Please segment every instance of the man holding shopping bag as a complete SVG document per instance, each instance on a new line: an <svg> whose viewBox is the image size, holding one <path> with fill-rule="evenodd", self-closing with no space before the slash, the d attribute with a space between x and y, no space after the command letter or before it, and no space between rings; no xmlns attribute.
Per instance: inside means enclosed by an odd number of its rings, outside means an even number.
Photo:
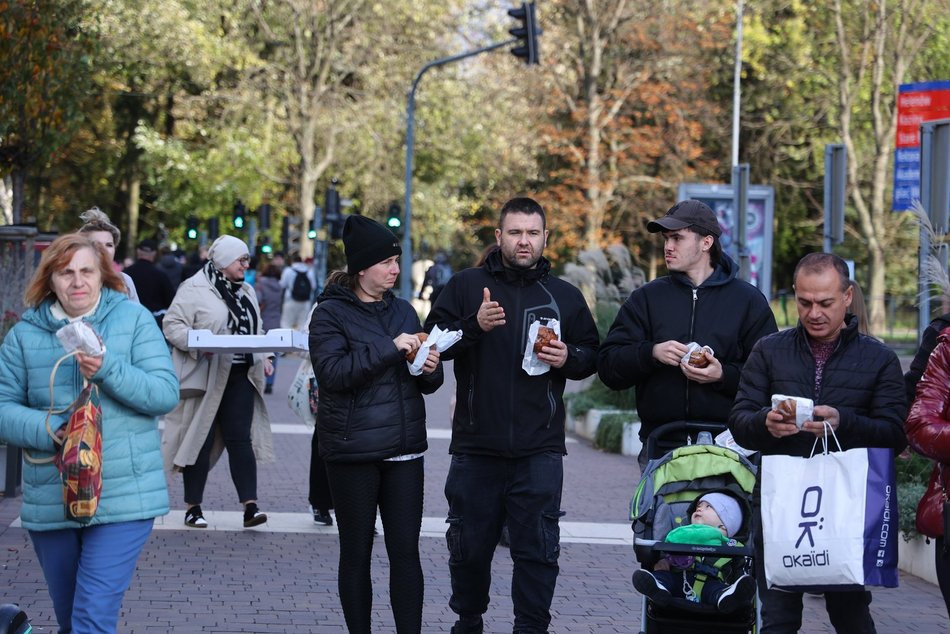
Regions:
<svg viewBox="0 0 950 634"><path fill-rule="evenodd" d="M864 527L859 517L866 512L869 526L879 514L888 522L878 533L881 557L857 556L858 578L876 563L896 566L888 533L896 535L896 495L888 484L878 487L885 492L884 513L879 513L880 496L870 494L874 457L882 457L893 478L893 455L907 445L902 425L907 408L900 365L895 353L874 338L859 334L856 317L847 314L852 298L847 265L840 257L825 253L811 253L799 261L793 278L799 321L797 327L765 337L757 343L743 369L729 425L736 441L743 447L762 452L763 460L755 498L757 580L760 586L762 633L797 632L802 625L802 591L769 589L776 574L767 574L766 558L777 561L782 573L802 574L802 586L813 585L809 576L824 567L832 577L841 569L846 555L838 550L838 541L824 540L832 534L856 527L860 537ZM868 581L817 583L824 587L827 613L837 632L876 632L868 607L872 596L863 587ZM841 449L886 448L893 452L864 451L858 494L841 493L838 480L852 479L847 470L823 468L845 454L822 460L821 449L811 458L817 440L820 447L827 433L831 452ZM780 499L768 483L793 481L792 477L770 477L780 456L792 456L808 467L800 470L817 481ZM776 553L775 543L785 527L791 533L793 550ZM783 508L796 514L796 522L773 528L772 520ZM773 395L792 398L797 406L788 412L783 403L774 404ZM810 417L794 410L803 406L814 405ZM894 585L889 578L877 585Z"/></svg>

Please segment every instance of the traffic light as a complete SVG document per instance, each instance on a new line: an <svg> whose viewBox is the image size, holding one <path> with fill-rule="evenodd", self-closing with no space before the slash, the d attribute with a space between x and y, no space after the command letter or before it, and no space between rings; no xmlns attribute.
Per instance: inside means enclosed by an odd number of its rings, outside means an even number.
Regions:
<svg viewBox="0 0 950 634"><path fill-rule="evenodd" d="M233 226L237 229L244 229L246 216L246 208L243 202L238 198L233 208Z"/></svg>
<svg viewBox="0 0 950 634"><path fill-rule="evenodd" d="M208 240L214 241L219 235L219 221L218 217L211 217L208 222Z"/></svg>
<svg viewBox="0 0 950 634"><path fill-rule="evenodd" d="M259 226L260 230L265 231L270 228L270 222L271 206L266 203L260 205L258 209L259 217Z"/></svg>
<svg viewBox="0 0 950 634"><path fill-rule="evenodd" d="M537 37L541 32L537 26L534 2L522 3L520 8L509 9L507 13L520 22L520 26L510 29L508 33L522 40L517 47L510 49L513 55L524 60L527 65L539 64L539 50Z"/></svg>
<svg viewBox="0 0 950 634"><path fill-rule="evenodd" d="M345 218L340 214L340 199L336 187L339 181L333 177L331 184L326 193L325 203L326 213L326 222L330 239L341 239L343 226Z"/></svg>
<svg viewBox="0 0 950 634"><path fill-rule="evenodd" d="M193 216L188 216L186 223L186 238L189 240L194 240L198 239L198 221L197 217Z"/></svg>
<svg viewBox="0 0 950 634"><path fill-rule="evenodd" d="M392 203L389 207L388 211L388 215L386 223L389 229L395 233L399 233L402 226L401 207L396 203Z"/></svg>

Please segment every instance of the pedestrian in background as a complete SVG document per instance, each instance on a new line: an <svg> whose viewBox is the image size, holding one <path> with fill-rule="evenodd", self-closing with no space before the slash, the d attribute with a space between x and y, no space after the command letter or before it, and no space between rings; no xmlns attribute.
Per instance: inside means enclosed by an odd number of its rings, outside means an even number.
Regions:
<svg viewBox="0 0 950 634"><path fill-rule="evenodd" d="M280 327L283 291L280 285L280 269L272 263L266 266L254 287L257 295L261 313L263 331L266 332ZM276 377L277 358L276 354L273 358L273 372L265 377L265 394L272 393L274 381Z"/></svg>
<svg viewBox="0 0 950 634"><path fill-rule="evenodd" d="M141 303L152 312L153 316L160 328L166 312L174 297L175 293L167 276L157 268L154 262L157 254L158 244L154 239L143 239L136 247L136 261L124 271L134 280Z"/></svg>
<svg viewBox="0 0 950 634"><path fill-rule="evenodd" d="M121 233L118 227L113 224L105 213L97 207L93 207L79 215L84 224L80 227L79 232L86 235L104 248L111 262L115 263L115 253L121 238ZM139 302L134 281L126 272L119 272L125 284L127 294L132 301Z"/></svg>
<svg viewBox="0 0 950 634"><path fill-rule="evenodd" d="M796 328L780 331L757 341L744 367L728 424L738 445L768 455L811 456L817 438L830 426L842 448L883 447L899 452L907 445L902 425L907 411L900 365L897 355L877 339L859 333L857 316L847 313L853 297L847 265L840 257L826 253L811 253L799 260L793 278L799 322ZM801 593L767 588L764 570L760 488L761 482L757 482L754 495L756 565L763 633L797 632L801 627L803 605ZM836 632L869 633L876 631L869 609L871 593L863 589L824 592L826 611ZM780 393L813 400L815 420L805 421L800 430L793 418L772 409L771 396Z"/></svg>
<svg viewBox="0 0 950 634"><path fill-rule="evenodd" d="M767 299L758 289L738 277L739 266L721 250L721 228L714 212L699 200L688 200L677 203L664 216L647 224L648 232L663 234L665 260L669 273L633 291L621 307L599 351L598 374L605 385L615 390L636 387L636 405L641 423L639 435L643 446L637 460L642 473L648 465L647 438L652 431L664 424L679 421L720 422L725 428L737 389L741 370L756 341L778 329ZM714 354L704 354L704 366L698 367L682 361L691 342L710 347Z"/></svg>
<svg viewBox="0 0 950 634"><path fill-rule="evenodd" d="M281 278L281 285L284 290L284 302L281 320L281 328L287 328L306 332L308 326L306 318L313 303L317 283L313 269L301 260L299 254L292 254L291 259L291 265L283 270Z"/></svg>
<svg viewBox="0 0 950 634"><path fill-rule="evenodd" d="M580 290L550 274L551 265L542 255L548 235L544 208L531 198L519 197L504 203L495 235L499 250L489 254L483 266L462 270L451 278L425 321L427 333L434 327L463 331L463 338L443 355L454 360L457 400L452 423L451 464L444 489L449 506L447 538L452 591L449 606L458 616L452 632L483 632L483 617L489 603L492 559L505 523L508 527L513 566L511 595L514 611L513 631L546 632L551 620L550 609L558 575L559 533L565 440L563 393L567 379L580 380L594 373L599 338L595 322ZM561 337L541 349L536 358L551 367L545 374L530 375L521 368L531 323L546 319L559 320Z"/></svg>
<svg viewBox="0 0 950 634"><path fill-rule="evenodd" d="M424 584L418 546L423 510L424 453L427 448L424 394L434 393L444 380L438 352L430 349L419 376L410 375L406 355L420 349L420 321L412 305L394 295L392 290L399 272L399 240L384 226L363 216L351 215L344 221L343 240L348 271L331 273L311 319L309 351L320 392L317 425L320 453L325 461L336 512L340 544L338 582L340 599L349 633L370 634L373 597L370 569L377 507L381 517L390 567L390 600L397 632L414 633L421 631Z"/></svg>
<svg viewBox="0 0 950 634"><path fill-rule="evenodd" d="M243 281L250 260L247 245L234 236L222 235L211 245L208 261L202 271L181 284L164 321L164 333L172 348L173 363L184 388L187 381L195 386L184 392L176 409L166 416L162 444L166 468L171 472L182 471L186 509L184 525L194 528L207 528L201 505L208 474L226 447L232 481L244 510L244 527L253 527L268 521L257 505L257 461L273 461L272 439L269 420L263 398L265 375L273 372L272 353L204 353L188 348L188 330L208 329L214 334L252 335L263 334L262 319L253 287Z"/></svg>
<svg viewBox="0 0 950 634"><path fill-rule="evenodd" d="M44 252L24 295L28 308L0 345L0 441L26 449L36 458L52 458L58 447L47 432L47 410L68 410L51 416L49 423L59 433L69 417L69 405L79 396L84 380L98 386L102 417L102 489L95 515L87 525L66 519L63 501L63 484L54 462L24 465L20 523L29 533L51 596L60 632L116 632L122 599L133 577L137 560L152 530L154 518L168 513L168 496L162 465L157 417L171 410L177 401L178 385L165 342L151 315L144 307L127 299L125 283L114 270L106 251L84 234L69 234L56 238ZM77 320L84 320L101 336L106 352L97 358L81 353L63 362L56 374L51 402L49 385L54 366L65 352L56 335L61 326Z"/></svg>

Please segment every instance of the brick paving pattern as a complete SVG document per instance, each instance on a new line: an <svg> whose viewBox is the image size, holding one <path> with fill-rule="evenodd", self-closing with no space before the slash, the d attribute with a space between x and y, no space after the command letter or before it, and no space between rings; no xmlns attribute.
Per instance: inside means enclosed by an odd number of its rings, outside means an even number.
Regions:
<svg viewBox="0 0 950 634"><path fill-rule="evenodd" d="M196 632L232 633L345 632L336 592L337 529L316 526L308 516L307 483L310 439L287 407L285 393L298 361L286 357L280 364L274 394L266 397L275 433L276 461L259 469L259 497L262 510L275 515L271 522L253 530L241 530L236 520L239 507L224 459L211 473L203 506L213 527L205 531L184 528L181 478L169 478L173 512L160 520L145 549L123 605L119 629L127 633ZM638 475L635 458L597 452L587 441L574 439L565 460L564 525L560 575L553 605L552 632L638 632L641 599L629 580L637 565L629 542L628 502ZM446 387L427 398L431 446L426 454L425 517L421 551L426 583L423 632L447 632L455 618L447 606L450 592L443 528L446 506L442 490L448 465L448 404L453 380L448 372ZM35 632L56 632L51 603L28 536L18 525L19 499L0 499L0 603L18 603L31 617ZM900 588L875 590L872 610L879 632L938 632L950 629L938 587L903 573ZM510 559L501 547L495 557L491 605L485 617L486 632L511 632ZM382 534L374 548L374 632L395 632L388 603L388 571ZM830 632L821 597L806 596L804 633ZM221 530L233 523L235 530Z"/></svg>

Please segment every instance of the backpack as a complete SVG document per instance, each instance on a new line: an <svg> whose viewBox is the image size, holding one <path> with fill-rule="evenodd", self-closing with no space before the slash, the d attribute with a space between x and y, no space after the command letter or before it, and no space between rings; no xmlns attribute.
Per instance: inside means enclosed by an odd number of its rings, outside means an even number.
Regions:
<svg viewBox="0 0 950 634"><path fill-rule="evenodd" d="M312 291L312 287L306 271L297 271L296 276L293 282L291 290L291 298L296 301L310 301Z"/></svg>
<svg viewBox="0 0 950 634"><path fill-rule="evenodd" d="M434 264L431 268L431 274L430 278L433 288L439 288L444 287L452 276L452 269L446 264L440 263L438 264Z"/></svg>

